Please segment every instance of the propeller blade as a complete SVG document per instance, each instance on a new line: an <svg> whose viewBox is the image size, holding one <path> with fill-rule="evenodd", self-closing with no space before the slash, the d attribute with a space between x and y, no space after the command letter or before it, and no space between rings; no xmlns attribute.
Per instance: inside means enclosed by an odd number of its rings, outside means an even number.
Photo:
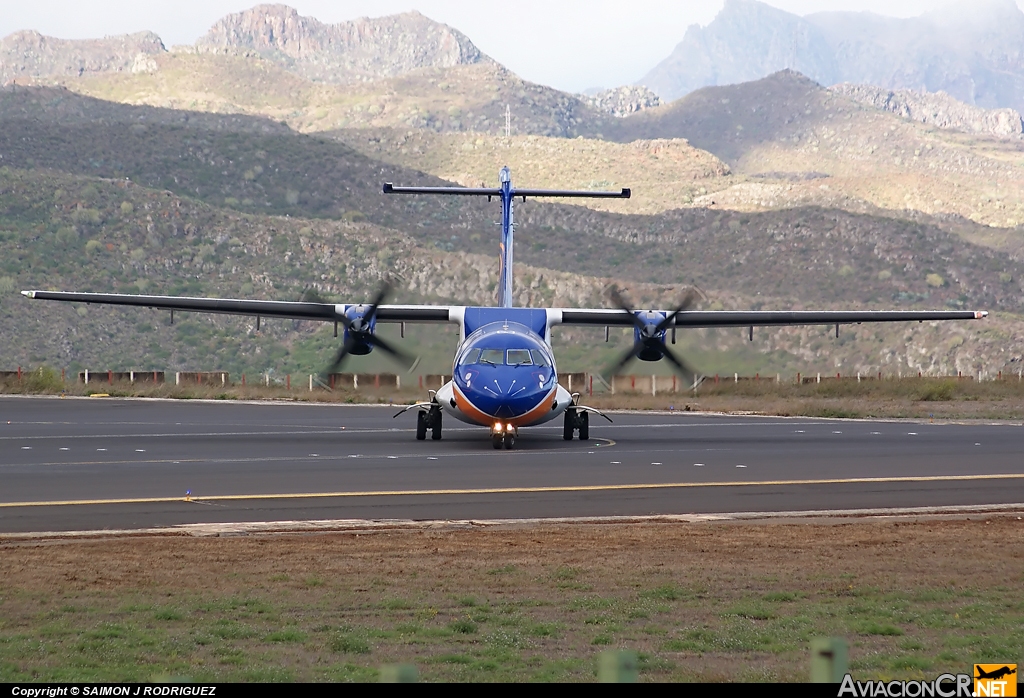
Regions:
<svg viewBox="0 0 1024 698"><path fill-rule="evenodd" d="M410 355L403 351L397 349L382 338L374 334L366 336L366 341L378 347L390 355L406 367L410 371L418 364L419 358Z"/></svg>
<svg viewBox="0 0 1024 698"><path fill-rule="evenodd" d="M636 328L642 331L644 324L635 313L633 308L626 302L619 292L617 288L613 286L608 293L610 299L619 309L628 314Z"/></svg>
<svg viewBox="0 0 1024 698"><path fill-rule="evenodd" d="M370 305L370 309L364 316L365 323L371 323L376 314L377 309L380 304L391 291L390 283L385 280L379 290L376 296Z"/></svg>
<svg viewBox="0 0 1024 698"><path fill-rule="evenodd" d="M687 382L688 386L692 386L696 384L701 377L699 373L686 364L683 360L671 351L663 342L659 342L660 346L659 349L663 352L665 357L677 368L679 373Z"/></svg>
<svg viewBox="0 0 1024 698"><path fill-rule="evenodd" d="M661 332L674 321L675 317L681 312L687 311L693 307L699 297L695 290L691 288L684 296L679 306L663 320L657 326L657 332Z"/></svg>
<svg viewBox="0 0 1024 698"><path fill-rule="evenodd" d="M635 343L626 353L624 353L618 361L601 373L606 382L609 382L614 375L625 365L637 355L645 346L642 342Z"/></svg>
<svg viewBox="0 0 1024 698"><path fill-rule="evenodd" d="M354 339L350 338L344 342L344 343L335 356L332 362L322 375L325 377L337 372L341 365L356 343Z"/></svg>

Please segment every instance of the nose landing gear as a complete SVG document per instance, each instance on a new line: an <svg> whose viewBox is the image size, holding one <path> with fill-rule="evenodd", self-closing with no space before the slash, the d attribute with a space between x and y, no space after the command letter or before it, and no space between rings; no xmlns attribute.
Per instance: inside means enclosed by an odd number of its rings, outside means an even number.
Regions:
<svg viewBox="0 0 1024 698"><path fill-rule="evenodd" d="M503 424L497 421L492 427L491 432L492 444L493 448L497 450L503 448L510 450L514 447L518 432L518 428L511 424Z"/></svg>

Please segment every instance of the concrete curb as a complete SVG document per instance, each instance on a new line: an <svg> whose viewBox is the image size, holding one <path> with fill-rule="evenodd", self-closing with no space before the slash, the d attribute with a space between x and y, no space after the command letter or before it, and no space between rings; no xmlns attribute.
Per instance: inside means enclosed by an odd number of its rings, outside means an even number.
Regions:
<svg viewBox="0 0 1024 698"><path fill-rule="evenodd" d="M259 522L204 523L141 529L127 529L9 533L0 534L0 544L44 540L72 540L138 537L230 537L314 533L370 533L403 530L463 530L498 527L515 528L550 525L690 524L726 522L747 523L813 523L850 524L888 519L940 519L963 518L969 515L1024 515L1024 502L998 505L964 505L960 506L764 512L745 512L640 516L572 517L517 519L486 519L418 521L402 519L365 520L359 519Z"/></svg>

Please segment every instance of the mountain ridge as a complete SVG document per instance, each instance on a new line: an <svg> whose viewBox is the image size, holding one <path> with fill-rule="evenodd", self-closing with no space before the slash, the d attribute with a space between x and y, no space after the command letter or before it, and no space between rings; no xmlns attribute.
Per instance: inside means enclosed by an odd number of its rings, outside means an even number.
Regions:
<svg viewBox="0 0 1024 698"><path fill-rule="evenodd" d="M68 40L45 36L34 30L17 31L0 39L0 85L27 78L55 75L66 76L80 76L85 73L104 72L120 72L145 69L147 56L155 55L166 52L162 39L154 33L147 31L98 39Z"/></svg>
<svg viewBox="0 0 1024 698"><path fill-rule="evenodd" d="M966 0L913 18L901 19L863 12L822 12L801 17L754 0L726 0L721 12L705 28L693 24L669 56L636 82L650 87L665 100L674 100L700 87L752 81L783 69L795 69L825 86L844 82L872 84L887 89L908 89L931 92L944 91L965 103L989 108L1008 107L1024 112L1024 14L1013 0Z"/></svg>
<svg viewBox="0 0 1024 698"><path fill-rule="evenodd" d="M195 45L196 52L214 52L227 49L249 49L270 60L311 80L339 84L391 77L424 67L447 67L493 61L479 50L464 34L444 24L436 22L415 11L375 18L364 18L328 25L312 17L302 16L295 9L283 4L264 4L220 18Z"/></svg>
<svg viewBox="0 0 1024 698"><path fill-rule="evenodd" d="M374 18L363 18L329 25L283 4L264 4L220 18L193 46L174 46L171 52L258 55L310 80L335 84L347 84L398 76L422 68L495 63L459 31L414 11ZM0 85L22 78L79 77L87 73L149 72L157 67L149 58L169 53L159 36L151 31L94 39L71 40L45 36L35 30L22 30L0 39Z"/></svg>

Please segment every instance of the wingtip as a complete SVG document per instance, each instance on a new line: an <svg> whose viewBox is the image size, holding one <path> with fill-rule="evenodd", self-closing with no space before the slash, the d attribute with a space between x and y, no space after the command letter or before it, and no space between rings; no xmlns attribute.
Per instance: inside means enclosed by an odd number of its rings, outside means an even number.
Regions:
<svg viewBox="0 0 1024 698"><path fill-rule="evenodd" d="M29 298L34 298L35 296L35 291L21 291L21 294Z"/></svg>
<svg viewBox="0 0 1024 698"><path fill-rule="evenodd" d="M389 182L385 182L384 184L383 182L383 193L389 193L393 192L393 183Z"/></svg>
<svg viewBox="0 0 1024 698"><path fill-rule="evenodd" d="M975 314L975 319L980 319L987 318L990 312L986 311L976 311Z"/></svg>

